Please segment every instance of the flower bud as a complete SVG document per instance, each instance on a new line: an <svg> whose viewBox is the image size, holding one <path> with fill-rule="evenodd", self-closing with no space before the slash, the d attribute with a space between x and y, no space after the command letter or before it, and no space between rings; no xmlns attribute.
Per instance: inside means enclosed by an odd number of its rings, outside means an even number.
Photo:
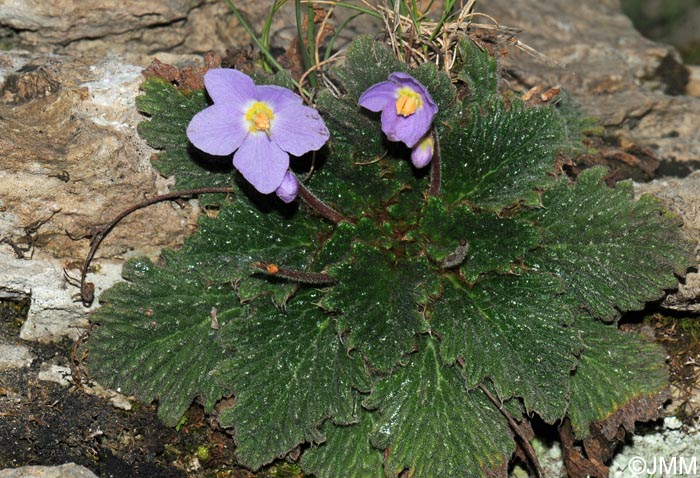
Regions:
<svg viewBox="0 0 700 478"><path fill-rule="evenodd" d="M299 186L298 181L295 175L289 171L285 175L280 185L275 192L278 197L285 203L291 203L296 198Z"/></svg>
<svg viewBox="0 0 700 478"><path fill-rule="evenodd" d="M412 150L411 157L412 164L418 169L425 167L432 159L434 152L434 140L431 132L427 132L429 133L423 137Z"/></svg>

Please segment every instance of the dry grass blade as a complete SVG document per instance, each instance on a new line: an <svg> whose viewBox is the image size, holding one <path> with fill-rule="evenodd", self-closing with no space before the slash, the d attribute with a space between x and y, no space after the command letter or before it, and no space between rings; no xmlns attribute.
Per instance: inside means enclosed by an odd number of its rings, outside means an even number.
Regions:
<svg viewBox="0 0 700 478"><path fill-rule="evenodd" d="M408 16L399 14L396 9L387 6L373 5L363 0L364 6L378 13L383 18L387 40L397 57L414 67L426 62L432 62L448 73L452 70L457 60L457 44L460 39L466 37L488 37L497 44L511 45L545 63L560 65L550 58L517 39L518 29L501 25L497 20L486 14L475 11L476 0L469 0L457 13L441 24L437 21L429 20L426 13L421 15L421 20L418 25Z"/></svg>

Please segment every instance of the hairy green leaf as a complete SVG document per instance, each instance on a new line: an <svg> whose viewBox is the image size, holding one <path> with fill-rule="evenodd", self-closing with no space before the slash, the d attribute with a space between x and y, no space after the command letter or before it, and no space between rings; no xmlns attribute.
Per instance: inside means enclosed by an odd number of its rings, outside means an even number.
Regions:
<svg viewBox="0 0 700 478"><path fill-rule="evenodd" d="M427 301L427 292L433 289L435 278L430 276L426 262L418 260L393 262L382 250L362 244L355 244L353 260L330 268L329 273L338 280L338 284L330 290L324 301L325 306L342 312L338 319L341 330L350 330L349 347L359 349L377 369L386 371L395 366L402 356L412 351L415 334L426 330L427 324L422 316L420 307Z"/></svg>
<svg viewBox="0 0 700 478"><path fill-rule="evenodd" d="M325 438L318 429L323 421L330 418L339 425L358 421L352 389L369 390L369 378L359 354L350 355L337 333L334 319L325 314L314 302L318 300L318 293L311 291L297 295L282 311L263 299L257 300L249 318L233 322L227 333L235 349L235 355L223 362L216 375L216 382L232 385L235 395L234 408L223 411L219 420L223 427L235 426L237 451L242 463L254 469L284 455L303 442L322 442Z"/></svg>
<svg viewBox="0 0 700 478"><path fill-rule="evenodd" d="M668 386L668 372L665 362L666 353L661 346L634 332L622 332L614 325L606 326L589 317L576 322L575 327L582 331L585 346L581 355L581 361L573 376L571 384L571 397L568 411L574 431L580 440L589 435L589 424L603 420L627 406L633 401L656 395ZM634 417L633 413L629 412L630 416Z"/></svg>
<svg viewBox="0 0 700 478"><path fill-rule="evenodd" d="M320 236L328 233L330 228L317 219L298 213L293 214L294 220L285 220L283 215L275 211L262 212L243 197L231 202L224 202L216 218L202 217L197 234L189 239L178 254L190 258L189 269L181 272L199 275L207 280L217 282L234 282L242 299L250 299L266 291L275 292L278 303L283 303L296 284L267 277L264 273L252 267L255 262L275 263L286 268L305 270L310 266L313 253L317 249Z"/></svg>
<svg viewBox="0 0 700 478"><path fill-rule="evenodd" d="M563 278L567 285L567 293L572 295L579 305L589 310L593 316L612 321L618 316L618 311L635 310L642 308L645 302L659 298L668 289L676 286L677 280L673 273L684 273L691 261L693 250L692 245L681 237L679 219L664 211L656 198L646 195L634 202L631 182L618 183L615 189L608 188L602 181L605 172L604 168L593 168L582 173L572 187L563 181L542 196L543 207L532 212L531 218L542 231L543 241L541 247L526 257L527 264L532 268L553 273Z"/></svg>
<svg viewBox="0 0 700 478"><path fill-rule="evenodd" d="M278 262L288 267L303 269L310 264L311 254L317 246L317 235L329 229L318 221L303 215L295 221L284 221L279 213L261 212L244 199L224 202L216 219L205 217L201 218L198 232L187 240L180 252L163 251L162 257L165 267L156 267L144 260L132 263L124 271L124 277L134 283L116 286L102 297L109 304L95 315L94 321L101 324L90 341L90 370L108 384L132 391L145 401L160 400L159 414L167 424L175 425L195 396L204 395L208 409L222 396L226 387L219 387L207 378L214 367L223 357L226 346L212 327L212 308L217 309L220 326L228 318L242 314L240 298L250 299L265 293L272 293L277 303L284 303L297 285L268 279L250 267L255 261Z"/></svg>
<svg viewBox="0 0 700 478"><path fill-rule="evenodd" d="M320 271L332 264L337 264L346 260L352 252L352 243L356 237L357 233L357 227L344 221L337 226L333 233L321 246L315 258L313 267L314 271Z"/></svg>
<svg viewBox="0 0 700 478"><path fill-rule="evenodd" d="M432 98L438 107L438 111L433 122L436 126L456 118L461 112L461 105L456 99L456 90L451 81L450 77L444 71L440 71L434 63L424 63L417 68L408 72L428 90Z"/></svg>
<svg viewBox="0 0 700 478"><path fill-rule="evenodd" d="M565 152L574 154L587 152L587 146L582 142L586 136L601 135L604 133L604 129L596 119L585 115L580 107L571 97L566 91L562 91L556 99L556 108L553 110L561 117L565 140L566 148Z"/></svg>
<svg viewBox="0 0 700 478"><path fill-rule="evenodd" d="M375 419L376 413L370 413L360 408L358 410L360 419L359 423L349 426L341 426L327 423L322 430L326 438L325 442L319 445L313 446L304 453L301 459L301 464L304 469L319 478L337 478L341 469L343 478L385 478L383 470L383 458L381 452L371 445L369 436L375 425Z"/></svg>
<svg viewBox="0 0 700 478"><path fill-rule="evenodd" d="M442 193L449 202L467 200L483 208L497 210L520 201L536 206L540 201L535 189L548 185L553 181L548 174L553 172L555 156L562 144L561 136L562 132L559 118L550 108L526 108L520 101L514 101L508 109L499 98L471 108L466 122L453 125L441 139L442 157L442 169L450 173L443 175Z"/></svg>
<svg viewBox="0 0 700 478"><path fill-rule="evenodd" d="M337 70L336 73L352 100L356 102L365 90L379 82L386 81L391 73L399 71L406 71L406 65L398 60L391 50L386 46L375 41L369 35L362 35L355 38L346 53L345 65Z"/></svg>
<svg viewBox="0 0 700 478"><path fill-rule="evenodd" d="M484 102L498 93L498 83L497 64L495 58L490 55L471 40L466 38L459 41L458 48L460 59L462 63L457 76L467 85L469 92L469 100L472 102Z"/></svg>
<svg viewBox="0 0 700 478"><path fill-rule="evenodd" d="M165 268L157 267L145 259L130 261L124 268L124 276L129 282L117 285L102 296L103 305L91 319L100 326L91 334L88 366L93 376L103 384L128 394L133 393L146 403L159 399L158 415L166 425L175 426L196 397L201 396L204 400L206 410L211 412L216 401L228 393L228 385L215 383L211 378L211 373L230 352L221 338L222 331L228 327L233 319L245 316L246 311L229 285L209 284L199 278L181 274L177 271L179 264L174 263ZM217 325L212 323L212 312L218 310Z"/></svg>
<svg viewBox="0 0 700 478"><path fill-rule="evenodd" d="M199 151L191 145L186 135L187 126L194 115L209 105L204 91L196 91L186 94L160 78L150 78L141 85L144 95L137 97L136 102L139 110L151 117L138 125L139 133L151 147L162 151L153 162L153 166L164 176L176 175L176 189L182 190L205 187L232 186L232 165L231 158L218 157L207 155ZM223 200L224 195L203 195L199 200L204 204L218 204Z"/></svg>
<svg viewBox="0 0 700 478"><path fill-rule="evenodd" d="M442 297L436 302L430 324L444 338L440 344L440 354L448 364L460 358L464 361L464 373L468 387L473 387L490 377L501 398L522 397L528 410L538 412L548 423L561 418L566 408L569 376L577 361L575 356L581 349L581 343L576 331L568 327L573 319L571 310L563 300L561 281L546 274L529 273L519 276L506 276L494 275L485 277L470 289L457 285L447 285Z"/></svg>
<svg viewBox="0 0 700 478"><path fill-rule="evenodd" d="M372 435L372 444L381 449L388 449L385 465L387 475L393 477L408 468L408 476L415 478L453 477L458 478L479 478L491 476L488 472L504 468L514 448L505 419L479 390L467 391L455 367L446 366L440 360L435 339L428 338L422 341L419 352L411 356L410 363L385 379L378 381L370 396L365 403L370 408L378 407L381 415Z"/></svg>
<svg viewBox="0 0 700 478"><path fill-rule="evenodd" d="M386 156L387 141L382 134L380 122L359 114L359 108L355 102L347 98L338 99L328 93L319 95L318 106L331 133L331 140L328 147L328 155L315 173L309 185L318 196L344 213L354 216L378 207L400 192L406 180L413 180L408 161L392 156Z"/></svg>
<svg viewBox="0 0 700 478"><path fill-rule="evenodd" d="M512 219L502 218L490 213L475 214L466 205L458 205L448 209L440 199L431 198L422 210L420 231L427 239L427 252L429 257L436 262L442 262L449 254L454 254L461 241L466 241L468 246L467 254L460 267L461 272L467 281L472 282L481 274L488 271L509 272L513 260L522 256L539 242L539 235L531 224Z"/></svg>

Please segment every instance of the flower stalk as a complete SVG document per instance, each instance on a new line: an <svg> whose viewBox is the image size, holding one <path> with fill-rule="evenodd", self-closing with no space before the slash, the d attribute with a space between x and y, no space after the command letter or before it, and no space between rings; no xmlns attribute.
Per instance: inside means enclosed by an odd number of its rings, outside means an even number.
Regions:
<svg viewBox="0 0 700 478"><path fill-rule="evenodd" d="M87 281L87 276L91 262L98 248L103 240L116 225L125 218L134 212L143 208L165 201L173 200L205 194L219 193L228 194L234 192L234 187L205 187L202 188L171 192L155 196L144 201L133 205L124 210L107 223L100 226L96 226L88 233L82 236L76 236L68 234L71 239L77 240L83 238L90 238L90 248L81 268L79 284L75 284L80 287L80 299L84 307L90 307L94 300L94 284Z"/></svg>
<svg viewBox="0 0 700 478"><path fill-rule="evenodd" d="M344 221L353 222L334 209L326 204L312 193L302 182L298 182L298 194L304 202L305 202L315 210L323 217L336 224Z"/></svg>
<svg viewBox="0 0 700 478"><path fill-rule="evenodd" d="M429 195L435 197L440 195L442 178L440 145L437 132L435 128L433 128L430 133L433 139L433 154L431 163Z"/></svg>

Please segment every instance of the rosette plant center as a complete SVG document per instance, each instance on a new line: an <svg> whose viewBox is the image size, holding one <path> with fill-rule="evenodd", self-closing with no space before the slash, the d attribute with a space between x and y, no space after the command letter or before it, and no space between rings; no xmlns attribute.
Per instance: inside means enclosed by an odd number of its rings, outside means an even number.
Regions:
<svg viewBox="0 0 700 478"><path fill-rule="evenodd" d="M285 456L297 459L304 470L320 477L410 476L414 478L506 476L510 462L528 448L528 423L534 418L569 429L575 440L588 440L630 424L640 403L652 404L667 383L663 351L644 337L618 328L619 315L662 297L691 263L692 245L682 237L679 221L650 196L634 199L630 182L607 187L602 167L585 171L573 181L556 166L580 151L586 122L565 98L539 107L527 106L514 93L500 90L495 60L468 38L461 40L452 77L429 63L413 69L396 59L392 51L368 38L358 38L348 50L344 63L328 73L335 87L318 91L312 108L285 87L292 86L288 74L246 76L234 70L212 70L205 76L206 90L180 89L157 77L146 81L137 105L147 117L139 128L143 137L161 153L154 165L164 175L174 174L179 189L230 185L234 193L199 198L214 214L203 215L197 230L178 251L165 250L160 260L133 259L123 268L125 281L103 294L87 349L89 370L98 381L149 402L158 400L160 418L173 427L196 399L231 435L241 464L254 470Z"/></svg>

